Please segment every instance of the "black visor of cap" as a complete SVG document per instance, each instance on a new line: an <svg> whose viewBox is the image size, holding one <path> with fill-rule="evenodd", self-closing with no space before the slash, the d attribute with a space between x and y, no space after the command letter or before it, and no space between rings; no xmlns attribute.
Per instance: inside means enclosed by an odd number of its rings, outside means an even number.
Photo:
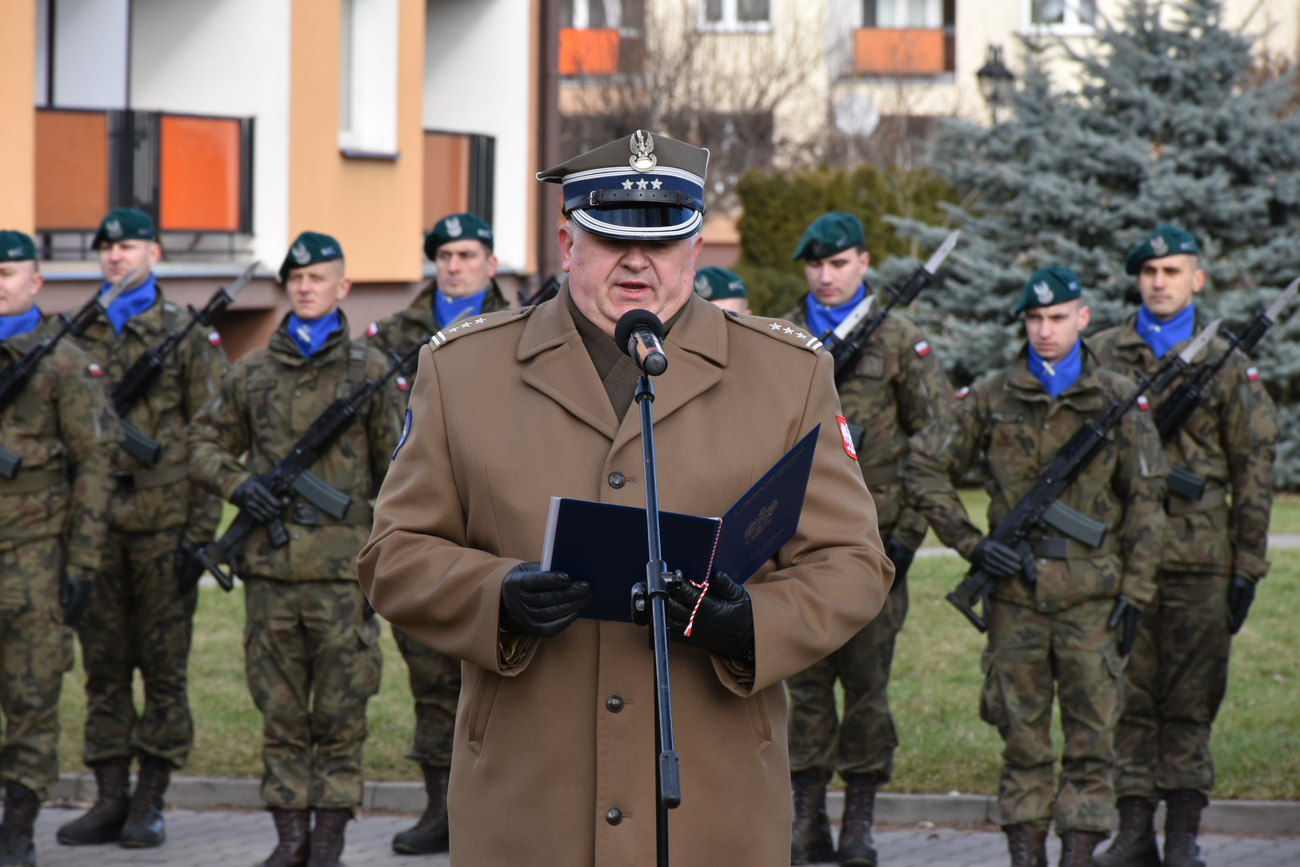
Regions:
<svg viewBox="0 0 1300 867"><path fill-rule="evenodd" d="M667 228L687 223L695 213L693 209L679 207L655 206L650 207L616 208L587 208L581 209L591 219L613 226L631 228Z"/></svg>

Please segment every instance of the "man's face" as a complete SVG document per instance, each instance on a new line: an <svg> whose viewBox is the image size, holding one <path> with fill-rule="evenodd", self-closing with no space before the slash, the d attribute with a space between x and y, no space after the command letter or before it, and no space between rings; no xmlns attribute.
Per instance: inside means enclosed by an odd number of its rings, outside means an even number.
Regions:
<svg viewBox="0 0 1300 867"><path fill-rule="evenodd" d="M482 242L468 239L448 242L439 246L435 255L437 266L437 289L448 297L465 297L486 289L497 271L497 259Z"/></svg>
<svg viewBox="0 0 1300 867"><path fill-rule="evenodd" d="M130 239L114 242L104 241L97 249L104 281L115 283L133 269L137 273L128 289L141 285L146 280L161 256L161 247L157 242L137 239Z"/></svg>
<svg viewBox="0 0 1300 867"><path fill-rule="evenodd" d="M288 274L285 286L293 312L301 319L314 320L332 312L349 291L352 282L345 275L345 266L342 259L291 269Z"/></svg>
<svg viewBox="0 0 1300 867"><path fill-rule="evenodd" d="M680 310L693 293L694 266L703 241L701 236L675 241L639 241L615 240L592 234L569 224L559 228L559 244L562 268L569 276L569 291L578 310L606 334L613 336L617 322L624 313L634 309L646 309L665 322Z"/></svg>
<svg viewBox="0 0 1300 867"><path fill-rule="evenodd" d="M1079 298L1057 304L1025 311L1024 318L1027 338L1035 351L1043 360L1054 364L1065 358L1073 348L1080 334L1090 322L1090 310Z"/></svg>
<svg viewBox="0 0 1300 867"><path fill-rule="evenodd" d="M869 254L864 250L850 249L823 259L805 259L804 266L809 288L817 302L825 306L834 306L850 301L864 281L869 267Z"/></svg>
<svg viewBox="0 0 1300 867"><path fill-rule="evenodd" d="M1138 289L1145 307L1159 320L1168 320L1192 303L1193 296L1202 289L1207 275L1199 266L1197 256L1190 254L1178 254L1155 259L1149 259L1142 264L1137 276Z"/></svg>
<svg viewBox="0 0 1300 867"><path fill-rule="evenodd" d="M37 269L35 262L27 261L0 262L0 316L14 316L26 313L32 306L35 296L43 284L43 278Z"/></svg>

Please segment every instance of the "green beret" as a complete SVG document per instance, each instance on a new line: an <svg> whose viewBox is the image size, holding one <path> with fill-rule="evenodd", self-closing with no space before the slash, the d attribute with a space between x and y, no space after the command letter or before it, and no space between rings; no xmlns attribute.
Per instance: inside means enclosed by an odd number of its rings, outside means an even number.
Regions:
<svg viewBox="0 0 1300 867"><path fill-rule="evenodd" d="M101 223L92 241L92 248L97 249L101 244L129 240L157 240L157 235L153 219L144 211L134 208L116 208L108 213Z"/></svg>
<svg viewBox="0 0 1300 867"><path fill-rule="evenodd" d="M33 260L37 258L36 247L32 237L24 233L13 230L0 230L0 262L11 262Z"/></svg>
<svg viewBox="0 0 1300 867"><path fill-rule="evenodd" d="M285 283L291 270L319 263L342 259L343 253L341 246L334 237L324 234L304 230L297 238L290 248L279 270L280 283Z"/></svg>
<svg viewBox="0 0 1300 867"><path fill-rule="evenodd" d="M481 242L491 251L494 246L493 230L484 220L472 213L459 213L446 216L437 222L431 232L426 235L424 243L424 254L431 260L435 259L438 248L448 242L464 240L476 240Z"/></svg>
<svg viewBox="0 0 1300 867"><path fill-rule="evenodd" d="M746 288L741 278L734 272L723 268L711 266L698 269L694 281L694 291L703 298L712 301L733 298L747 298Z"/></svg>
<svg viewBox="0 0 1300 867"><path fill-rule="evenodd" d="M852 247L865 244L865 236L862 222L856 215L842 211L831 211L817 218L807 227L793 255L792 260L807 259L820 260L837 254Z"/></svg>
<svg viewBox="0 0 1300 867"><path fill-rule="evenodd" d="M1081 297L1082 293L1080 280L1074 271L1065 266L1052 266L1037 270L1030 277L1013 312L1017 315L1029 309L1051 306Z"/></svg>
<svg viewBox="0 0 1300 867"><path fill-rule="evenodd" d="M1162 258L1172 255L1188 254L1195 255L1199 254L1199 248L1194 236L1182 228L1162 222L1153 233L1130 250L1126 258L1126 270L1129 275L1137 274L1143 263L1150 259Z"/></svg>

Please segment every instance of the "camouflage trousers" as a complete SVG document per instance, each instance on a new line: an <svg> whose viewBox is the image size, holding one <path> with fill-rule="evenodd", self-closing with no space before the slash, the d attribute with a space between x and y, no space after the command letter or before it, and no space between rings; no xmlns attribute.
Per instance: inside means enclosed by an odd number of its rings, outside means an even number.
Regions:
<svg viewBox="0 0 1300 867"><path fill-rule="evenodd" d="M450 767L454 742L455 719L461 684L461 661L434 650L393 626L394 639L408 667L409 683L414 701L415 727L413 746L407 757L420 764L446 768Z"/></svg>
<svg viewBox="0 0 1300 867"><path fill-rule="evenodd" d="M897 636L906 618L909 602L907 583L903 582L892 588L879 615L838 650L786 682L790 697L788 736L791 774L816 769L828 783L836 770L843 778L850 774L872 774L880 784L891 779L893 756L899 740L889 705L887 689ZM844 691L843 721L837 719L834 686L838 678Z"/></svg>
<svg viewBox="0 0 1300 867"><path fill-rule="evenodd" d="M1044 828L1052 820L1059 834L1068 831L1108 832L1115 803L1112 776L1114 762L1113 738L1121 701L1122 659L1118 656L1117 635L1106 626L1114 599L1087 600L1055 614L1044 614L1027 607L991 599L988 606L989 642L981 660L985 675L980 704L980 718L997 728L1005 744L998 792L1002 825L1024 823ZM1059 785L1054 785L1054 755L1051 735L1052 703L1058 695L1064 741Z"/></svg>
<svg viewBox="0 0 1300 867"><path fill-rule="evenodd" d="M1156 599L1146 610L1125 674L1125 702L1116 735L1116 795L1156 799L1162 791L1194 789L1208 796L1214 785L1214 770L1210 747L1212 726L1227 688L1230 642L1227 601L1228 575L1160 572Z"/></svg>
<svg viewBox="0 0 1300 867"><path fill-rule="evenodd" d="M193 742L193 723L189 707L187 673L197 589L180 594L173 559L183 534L182 526L151 533L110 532L100 573L96 577L93 597L78 627L85 671L87 704L84 757L88 764L146 754L165 760L176 770L184 766ZM143 711L136 712L132 681L138 668L143 682Z"/></svg>
<svg viewBox="0 0 1300 867"><path fill-rule="evenodd" d="M58 602L58 587L63 568L63 552L60 540L51 538L26 543L0 553L0 705L4 718L4 735L0 751L0 781L21 783L43 800L58 775L59 700L63 676L71 667L73 658L72 631L62 625L62 611Z"/></svg>
<svg viewBox="0 0 1300 867"><path fill-rule="evenodd" d="M245 669L250 692L263 718L263 799L269 807L291 809L350 809L361 805L363 790L362 750L367 734L366 705L379 688L382 663L379 620L368 609L357 581L280 581L253 577L245 580Z"/></svg>

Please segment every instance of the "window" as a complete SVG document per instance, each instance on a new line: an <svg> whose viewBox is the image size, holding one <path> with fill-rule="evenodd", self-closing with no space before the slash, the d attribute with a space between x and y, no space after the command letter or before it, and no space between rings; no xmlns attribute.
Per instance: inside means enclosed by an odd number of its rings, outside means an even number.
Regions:
<svg viewBox="0 0 1300 867"><path fill-rule="evenodd" d="M951 5L939 0L863 0L863 26L873 28L936 28L945 25L945 7Z"/></svg>
<svg viewBox="0 0 1300 867"><path fill-rule="evenodd" d="M397 63L398 9L397 0L340 0L339 107L338 146L346 155L395 157L397 149Z"/></svg>
<svg viewBox="0 0 1300 867"><path fill-rule="evenodd" d="M770 0L701 0L698 12L698 29L725 32L764 32L770 30Z"/></svg>
<svg viewBox="0 0 1300 867"><path fill-rule="evenodd" d="M1026 14L1029 27L1036 30L1048 30L1056 32L1092 33L1096 20L1096 0L1028 0Z"/></svg>

